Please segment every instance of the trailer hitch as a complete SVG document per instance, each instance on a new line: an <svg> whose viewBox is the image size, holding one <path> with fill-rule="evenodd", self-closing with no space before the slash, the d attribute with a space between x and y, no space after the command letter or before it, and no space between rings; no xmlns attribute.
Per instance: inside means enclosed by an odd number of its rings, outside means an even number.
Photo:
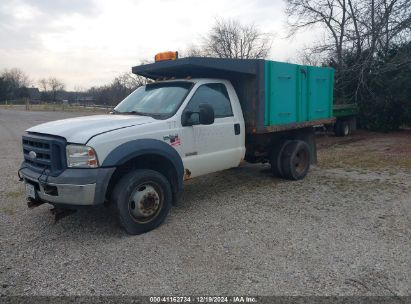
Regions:
<svg viewBox="0 0 411 304"><path fill-rule="evenodd" d="M56 223L61 219L67 216L76 212L76 210L74 209L69 209L65 208L57 207L54 206L50 211L54 216L54 223ZM37 207L47 202L39 200L37 200L32 198L28 198L27 200L27 204L28 208L32 209Z"/></svg>
<svg viewBox="0 0 411 304"><path fill-rule="evenodd" d="M41 201L31 198L27 198L27 204L28 208L32 209L41 205L45 203L46 202Z"/></svg>

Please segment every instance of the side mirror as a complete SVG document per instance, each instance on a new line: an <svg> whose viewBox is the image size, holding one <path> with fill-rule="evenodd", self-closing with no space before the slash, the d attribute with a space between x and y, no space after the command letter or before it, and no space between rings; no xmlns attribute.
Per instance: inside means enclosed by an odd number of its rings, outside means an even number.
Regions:
<svg viewBox="0 0 411 304"><path fill-rule="evenodd" d="M188 111L184 111L182 117L182 125L185 126L192 126L199 123L199 113L197 112Z"/></svg>
<svg viewBox="0 0 411 304"><path fill-rule="evenodd" d="M200 124L206 125L210 125L214 123L215 117L214 109L208 104L200 104L199 107L199 120Z"/></svg>

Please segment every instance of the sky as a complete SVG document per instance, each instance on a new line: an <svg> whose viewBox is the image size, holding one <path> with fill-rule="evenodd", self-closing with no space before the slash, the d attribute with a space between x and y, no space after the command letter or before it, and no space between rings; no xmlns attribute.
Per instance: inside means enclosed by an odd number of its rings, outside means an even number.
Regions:
<svg viewBox="0 0 411 304"><path fill-rule="evenodd" d="M82 89L107 84L115 77L122 73L131 71L131 67L137 65L143 60L153 60L154 55L159 52L176 50L183 51L191 45L200 43L203 36L207 34L217 18L234 19L246 24L254 24L263 32L272 34L274 38L271 52L269 58L280 61L293 61L297 55L297 51L307 45L312 38L308 33L300 34L291 40L286 38L287 32L286 28L285 3L281 0L143 0L0 0L0 71L16 67L24 71L30 78L33 86L38 86L38 79L53 76L63 81L67 90Z"/></svg>

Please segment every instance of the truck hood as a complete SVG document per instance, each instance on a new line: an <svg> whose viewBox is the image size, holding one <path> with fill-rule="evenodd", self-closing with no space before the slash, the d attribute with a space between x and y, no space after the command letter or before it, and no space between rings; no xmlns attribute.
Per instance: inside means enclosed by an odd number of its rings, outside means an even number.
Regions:
<svg viewBox="0 0 411 304"><path fill-rule="evenodd" d="M53 135L63 137L69 142L74 143L86 144L90 138L100 134L123 128L151 123L155 121L155 119L146 116L128 115L95 115L91 116L88 116L59 120L41 124L30 128L25 131Z"/></svg>

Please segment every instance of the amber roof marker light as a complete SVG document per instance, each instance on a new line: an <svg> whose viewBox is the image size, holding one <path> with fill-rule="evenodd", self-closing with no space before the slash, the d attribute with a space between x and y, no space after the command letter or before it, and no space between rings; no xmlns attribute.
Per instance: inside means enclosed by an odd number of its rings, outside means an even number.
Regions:
<svg viewBox="0 0 411 304"><path fill-rule="evenodd" d="M155 62L157 62L169 60L174 60L178 59L178 52L167 51L169 52L165 52L157 53L155 56Z"/></svg>

